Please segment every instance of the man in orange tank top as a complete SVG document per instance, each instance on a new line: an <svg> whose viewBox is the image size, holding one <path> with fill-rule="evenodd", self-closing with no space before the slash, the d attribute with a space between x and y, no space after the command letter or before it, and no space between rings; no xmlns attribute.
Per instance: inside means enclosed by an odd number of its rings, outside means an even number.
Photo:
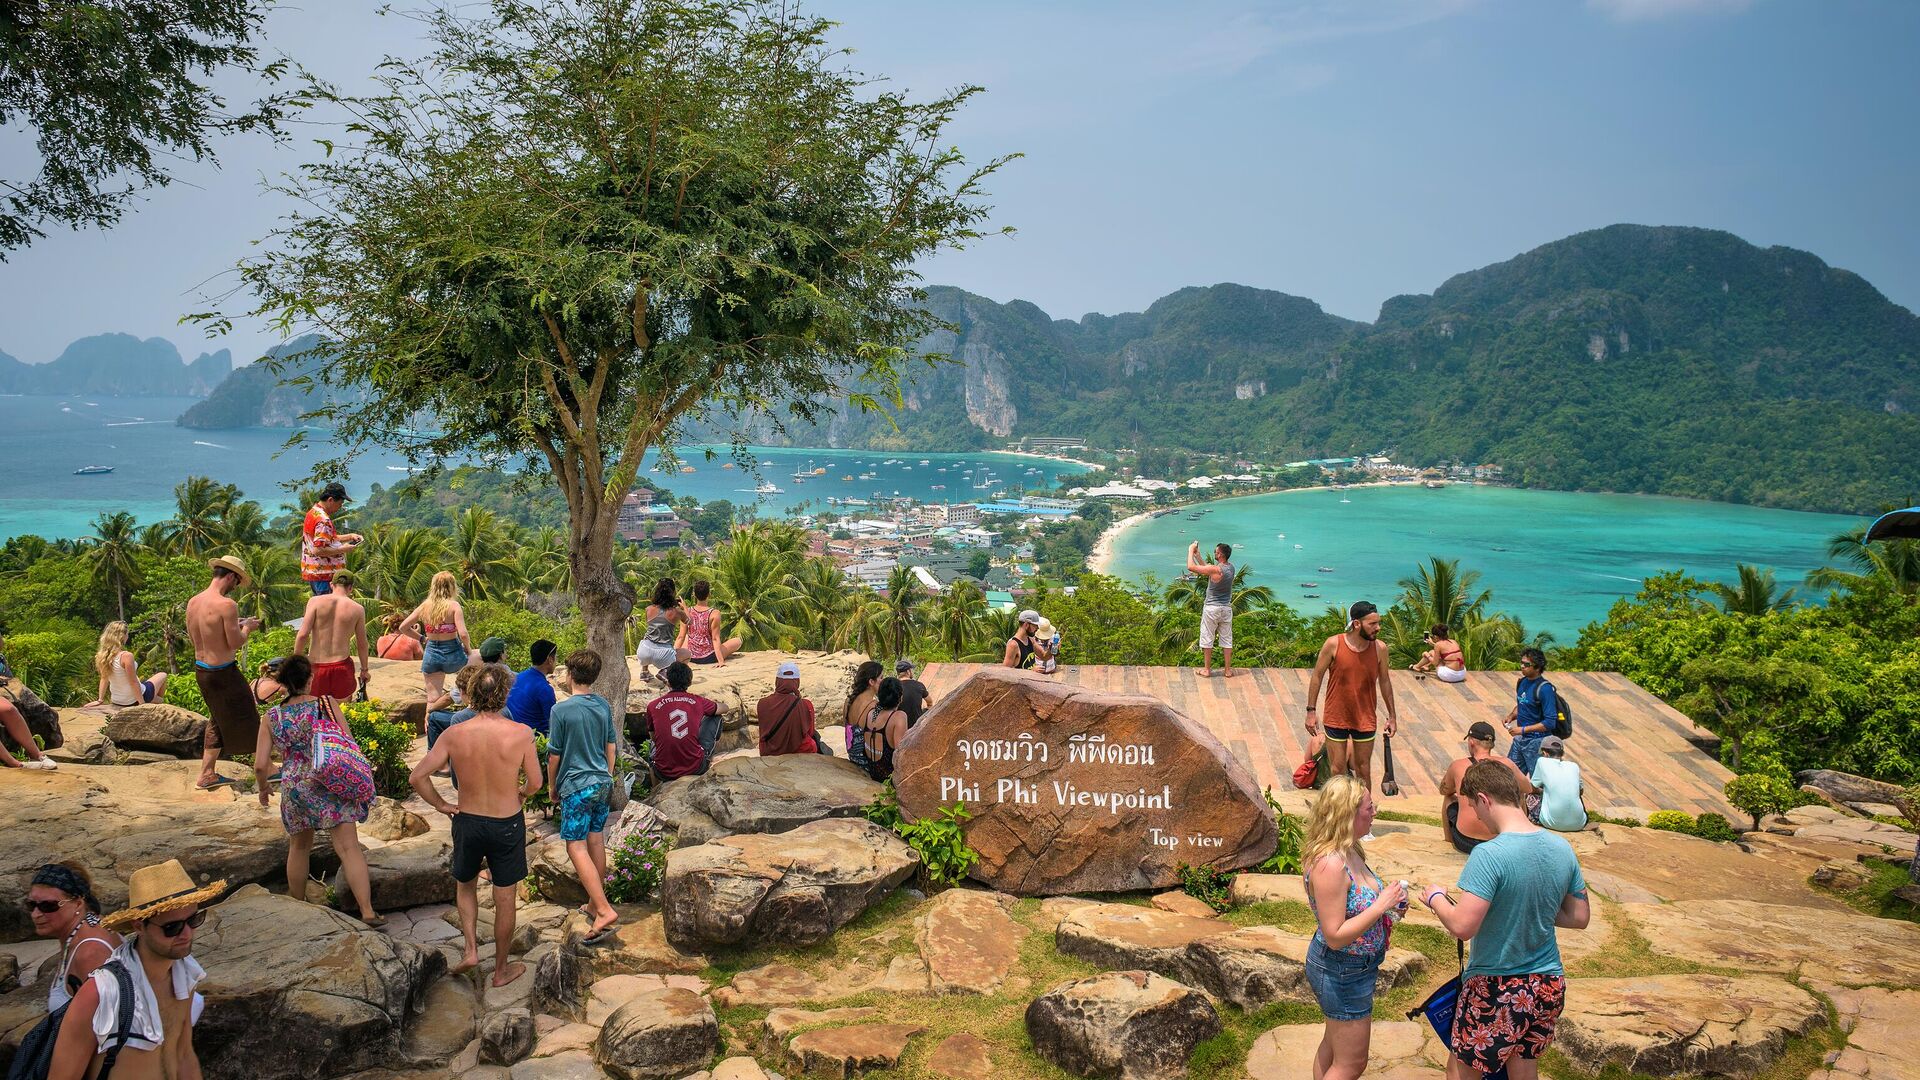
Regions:
<svg viewBox="0 0 1920 1080"><path fill-rule="evenodd" d="M1317 734L1324 722L1330 771L1335 775L1350 772L1371 792L1373 743L1378 729L1390 737L1397 730L1397 710L1391 687L1388 649L1378 641L1381 617L1375 604L1363 600L1351 605L1347 632L1329 637L1323 645L1309 683L1305 726L1309 736ZM1377 703L1384 697L1386 717L1384 728L1376 726ZM1327 690L1325 716L1319 715L1318 707L1323 681Z"/></svg>

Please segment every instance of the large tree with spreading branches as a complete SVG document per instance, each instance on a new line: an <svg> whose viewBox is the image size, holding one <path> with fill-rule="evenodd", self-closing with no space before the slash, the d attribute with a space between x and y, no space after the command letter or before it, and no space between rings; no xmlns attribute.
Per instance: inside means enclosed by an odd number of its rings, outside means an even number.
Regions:
<svg viewBox="0 0 1920 1080"><path fill-rule="evenodd" d="M483 19L449 7L424 15L433 49L421 60L383 64L376 95L349 95L309 75L303 89L315 115L347 118L323 155L277 185L297 206L239 272L257 307L289 334L317 330L320 344L282 364L325 359L313 379L336 388L324 413L349 455L367 443L398 447L422 462L459 454L543 465L568 502L572 580L592 648L622 656L634 592L615 572L616 514L649 448L669 456L682 423L718 409L809 421L835 408L896 405L910 346L939 324L920 307L915 260L982 235L987 214L980 182L1006 159L970 163L951 143L947 128L976 86L916 100L850 68L828 41L831 24L781 3L732 0L495 0ZM626 700L627 668L608 663L596 688L612 701Z"/></svg>

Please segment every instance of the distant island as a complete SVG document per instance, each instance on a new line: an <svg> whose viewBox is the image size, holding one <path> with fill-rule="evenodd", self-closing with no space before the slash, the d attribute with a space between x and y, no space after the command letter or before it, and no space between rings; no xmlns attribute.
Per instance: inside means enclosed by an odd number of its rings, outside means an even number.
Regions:
<svg viewBox="0 0 1920 1080"><path fill-rule="evenodd" d="M1180 289L1137 313L1058 320L1025 300L1002 304L949 286L927 288L927 307L954 328L924 338L919 351L952 359L910 373L894 417L843 411L778 434L766 415L714 416L682 433L687 443L724 442L741 432L750 443L905 451L965 451L997 448L1016 438L1074 438L1108 449L1229 455L1267 463L1388 451L1404 463L1502 466L1505 481L1530 487L1660 494L1797 509L1865 514L1920 487L1920 320L1858 276L1796 249L1758 247L1724 231L1619 224L1558 240L1504 262L1453 276L1431 294L1392 297L1371 325L1332 316L1310 299L1232 284ZM295 425L319 400L255 364L236 369L178 421L197 429Z"/></svg>
<svg viewBox="0 0 1920 1080"><path fill-rule="evenodd" d="M0 394L81 394L105 396L150 396L201 397L209 393L234 371L231 354L226 348L185 363L173 343L159 337L143 340L121 332L84 337L70 344L57 359L41 364L28 364L0 351Z"/></svg>

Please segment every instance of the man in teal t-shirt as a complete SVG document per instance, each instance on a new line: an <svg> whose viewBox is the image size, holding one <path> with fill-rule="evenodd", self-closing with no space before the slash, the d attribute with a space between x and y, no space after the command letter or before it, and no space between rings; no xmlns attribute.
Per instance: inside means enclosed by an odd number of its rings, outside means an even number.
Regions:
<svg viewBox="0 0 1920 1080"><path fill-rule="evenodd" d="M1526 783L1512 768L1485 760L1468 768L1460 793L1474 802L1476 813L1496 831L1495 837L1473 849L1459 880L1457 900L1437 886L1423 887L1420 896L1453 937L1471 940L1471 952L1457 1004L1449 1077L1494 1073L1505 1067L1514 1080L1536 1080L1538 1060L1550 1046L1565 999L1565 978L1554 928L1585 929L1590 916L1585 883L1572 848L1563 838L1529 823L1525 812Z"/></svg>
<svg viewBox="0 0 1920 1080"><path fill-rule="evenodd" d="M584 941L593 945L609 932L619 918L604 894L607 860L604 834L615 767L617 736L608 702L591 690L603 664L598 652L581 648L566 659L571 696L553 707L549 720L548 749L548 787L561 811L561 837L586 893L593 921Z"/></svg>
<svg viewBox="0 0 1920 1080"><path fill-rule="evenodd" d="M1579 765L1564 759L1564 742L1556 736L1548 736L1541 741L1540 756L1530 780L1541 796L1539 821L1542 826L1558 832L1578 832L1586 827L1588 819L1583 805L1581 771Z"/></svg>

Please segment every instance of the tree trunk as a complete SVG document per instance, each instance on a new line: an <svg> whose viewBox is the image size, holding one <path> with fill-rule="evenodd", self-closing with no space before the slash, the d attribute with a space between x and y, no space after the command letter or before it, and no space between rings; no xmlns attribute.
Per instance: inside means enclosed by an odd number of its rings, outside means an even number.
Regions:
<svg viewBox="0 0 1920 1080"><path fill-rule="evenodd" d="M593 689L609 702L616 719L622 751L629 744L625 720L628 709L629 670L625 661L625 628L634 605L634 592L616 573L613 557L617 519L611 507L605 506L597 491L586 495L593 504L583 508L590 516L589 522L574 521L574 542L570 555L576 598L587 629L588 647L599 653L603 661L601 674Z"/></svg>

